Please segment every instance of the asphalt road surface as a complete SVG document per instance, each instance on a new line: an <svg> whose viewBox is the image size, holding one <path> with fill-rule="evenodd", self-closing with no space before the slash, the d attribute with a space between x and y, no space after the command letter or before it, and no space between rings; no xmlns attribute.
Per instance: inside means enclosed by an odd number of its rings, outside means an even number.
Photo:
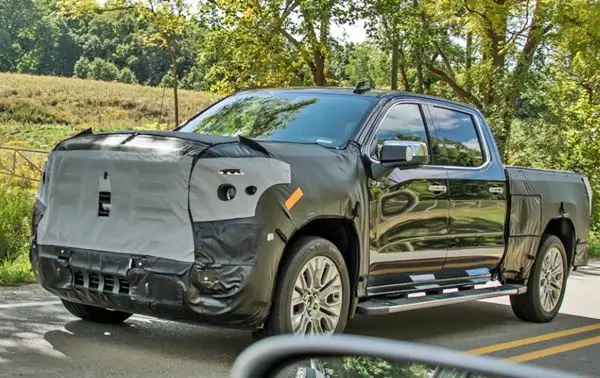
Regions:
<svg viewBox="0 0 600 378"><path fill-rule="evenodd" d="M54 297L34 284L15 288L0 288L0 376L81 377L131 377L135 376L206 377L227 377L231 365L238 354L253 342L249 333L170 322L142 316L134 316L123 325L102 325L84 322L70 315ZM561 312L553 322L546 324L525 323L515 318L510 309L507 298L462 304L376 317L357 317L349 325L348 332L358 334L405 340L442 346L477 354L486 354L520 363L535 364L590 376L600 376L600 260L595 260L591 265L572 274L569 280L566 298Z"/></svg>

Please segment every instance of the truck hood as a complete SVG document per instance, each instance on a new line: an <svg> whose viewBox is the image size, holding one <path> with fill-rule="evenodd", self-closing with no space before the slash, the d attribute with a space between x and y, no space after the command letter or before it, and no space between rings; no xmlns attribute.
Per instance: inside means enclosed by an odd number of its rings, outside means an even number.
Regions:
<svg viewBox="0 0 600 378"><path fill-rule="evenodd" d="M146 255L190 262L194 261L193 223L254 217L258 201L264 192L273 186L291 183L291 164L267 154L260 147L234 137L213 136L174 132L145 132L128 131L112 133L83 133L62 142L49 154L37 200L46 209L37 229L37 240L39 244L83 249ZM236 196L228 201L219 197L219 190L224 184L236 187Z"/></svg>

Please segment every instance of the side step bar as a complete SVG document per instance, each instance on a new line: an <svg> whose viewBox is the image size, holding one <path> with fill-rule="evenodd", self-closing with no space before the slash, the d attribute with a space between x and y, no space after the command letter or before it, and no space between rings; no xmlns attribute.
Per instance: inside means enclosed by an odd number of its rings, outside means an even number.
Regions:
<svg viewBox="0 0 600 378"><path fill-rule="evenodd" d="M358 304L357 312L361 314L372 315L379 315L434 307L459 303L502 296L522 294L527 291L527 287L518 285L505 285L503 286L490 288L466 290L444 294L427 295L418 297L386 298L377 298L369 299Z"/></svg>

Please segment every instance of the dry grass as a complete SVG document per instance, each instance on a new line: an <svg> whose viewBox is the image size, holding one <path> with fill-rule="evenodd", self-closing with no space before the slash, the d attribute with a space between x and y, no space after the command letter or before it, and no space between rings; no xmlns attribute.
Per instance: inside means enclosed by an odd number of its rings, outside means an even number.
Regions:
<svg viewBox="0 0 600 378"><path fill-rule="evenodd" d="M62 139L91 126L95 131L122 129L170 129L174 127L174 116L172 90L136 85L69 78L0 73L0 145L8 145L24 147L48 149ZM216 99L213 95L196 91L179 90L181 120L198 112Z"/></svg>

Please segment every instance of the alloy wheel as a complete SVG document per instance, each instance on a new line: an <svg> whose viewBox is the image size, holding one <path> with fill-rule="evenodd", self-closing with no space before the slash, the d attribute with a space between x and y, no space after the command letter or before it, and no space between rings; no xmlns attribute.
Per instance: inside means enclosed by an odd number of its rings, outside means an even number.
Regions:
<svg viewBox="0 0 600 378"><path fill-rule="evenodd" d="M556 247L551 247L546 254L543 261L540 276L539 290L542 307L547 312L552 312L556 307L560 300L564 284L564 265L560 250Z"/></svg>
<svg viewBox="0 0 600 378"><path fill-rule="evenodd" d="M301 269L294 286L291 303L291 321L294 334L298 335L309 334L333 334L339 322L343 299L342 282L339 271L335 264L330 258L323 256L317 256L310 259Z"/></svg>

